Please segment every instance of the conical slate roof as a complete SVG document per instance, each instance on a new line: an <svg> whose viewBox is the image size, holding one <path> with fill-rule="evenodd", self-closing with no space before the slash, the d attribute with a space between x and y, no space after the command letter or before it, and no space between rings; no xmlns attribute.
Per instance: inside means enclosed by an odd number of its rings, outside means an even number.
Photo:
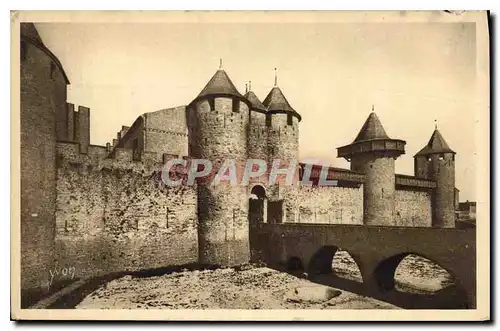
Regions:
<svg viewBox="0 0 500 331"><path fill-rule="evenodd" d="M455 153L448 145L441 134L438 130L437 128L436 128L426 146L419 151L415 156L422 156L431 154L444 153Z"/></svg>
<svg viewBox="0 0 500 331"><path fill-rule="evenodd" d="M294 112L296 111L292 108L279 87L275 86L274 86L266 97L263 102L264 106L266 106L269 111L277 111L277 110Z"/></svg>
<svg viewBox="0 0 500 331"><path fill-rule="evenodd" d="M242 98L242 95L238 91L227 74L223 69L219 69L209 81L200 93L197 98L215 94L221 94L230 95Z"/></svg>
<svg viewBox="0 0 500 331"><path fill-rule="evenodd" d="M386 133L378 117L375 112L371 112L354 141L354 143L362 141L377 139L390 139Z"/></svg>
<svg viewBox="0 0 500 331"><path fill-rule="evenodd" d="M23 42L28 42L36 47L48 55L59 68L67 84L71 84L70 83L62 65L56 55L51 52L44 44L34 24L32 23L20 23L20 34Z"/></svg>
<svg viewBox="0 0 500 331"><path fill-rule="evenodd" d="M38 32L36 28L33 23L20 23L21 35L22 36L27 37L42 45L44 45L42 40L38 33Z"/></svg>
<svg viewBox="0 0 500 331"><path fill-rule="evenodd" d="M266 108L253 91L249 91L243 96L251 103L252 107L252 108L261 110L266 111Z"/></svg>

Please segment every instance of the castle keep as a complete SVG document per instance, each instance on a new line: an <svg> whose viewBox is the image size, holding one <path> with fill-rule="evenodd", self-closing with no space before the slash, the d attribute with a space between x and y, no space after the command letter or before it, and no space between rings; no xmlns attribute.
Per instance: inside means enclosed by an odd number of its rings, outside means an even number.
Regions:
<svg viewBox="0 0 500 331"><path fill-rule="evenodd" d="M50 268L55 265L74 268L77 277L89 277L117 271L149 269L191 263L230 265L246 263L251 259L249 232L255 223L326 223L410 227L454 227L456 196L454 168L455 155L437 128L421 151L414 156L415 176L395 174L395 162L405 151L405 140L390 138L374 111L370 114L353 142L338 148L338 156L350 161L350 169L328 167L327 180L337 180L337 186L319 186L321 166L311 166L311 185L299 183L309 165L301 163L293 185L269 184L266 179L253 180L246 186L223 183L216 186L200 181L196 185L165 186L161 180L162 167L170 158L209 159L216 170L229 158L243 163L248 159L264 159L270 167L274 160L299 160L299 128L302 117L289 103L277 82L262 102L249 88L243 96L223 69L219 68L198 95L185 105L142 114L131 125L122 127L113 141L102 147L90 143L90 109L66 103L66 89L69 81L59 60L43 43L32 23L21 25L21 187L22 289L47 288Z"/></svg>

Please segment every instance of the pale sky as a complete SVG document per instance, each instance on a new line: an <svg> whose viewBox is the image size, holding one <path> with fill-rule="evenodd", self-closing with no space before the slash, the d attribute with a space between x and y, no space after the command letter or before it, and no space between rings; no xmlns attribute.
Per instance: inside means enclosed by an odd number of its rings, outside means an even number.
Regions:
<svg viewBox="0 0 500 331"><path fill-rule="evenodd" d="M140 114L170 107L187 104L194 99L217 69L222 57L224 68L241 93L245 93L245 82L252 80L252 89L262 101L274 84L274 68L278 67L278 84L291 104L302 116L300 127L300 155L302 160L313 158L324 160L335 166L349 168L349 163L336 157L336 148L352 142L374 105L377 114L390 137L407 141L406 152L396 162L396 173L413 175L413 156L426 144L434 129L434 119L449 146L456 151L456 185L460 190L460 201L476 199L474 150L476 113L488 109L480 109L476 91L476 31L474 23L322 23L318 24L306 23L221 23L172 23L168 24L144 23L87 24L81 23L38 23L37 28L45 44L61 60L71 84L68 88L68 102L91 107L91 143L101 145L112 140L122 125L131 125Z"/></svg>

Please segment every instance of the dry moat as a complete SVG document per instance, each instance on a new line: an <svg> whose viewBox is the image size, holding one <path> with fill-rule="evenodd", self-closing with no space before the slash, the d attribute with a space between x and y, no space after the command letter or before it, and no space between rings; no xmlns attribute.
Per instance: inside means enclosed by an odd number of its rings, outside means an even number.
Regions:
<svg viewBox="0 0 500 331"><path fill-rule="evenodd" d="M381 301L350 292L322 285L265 267L248 266L237 270L233 268L225 268L214 270L200 270L176 272L159 276L143 278L127 276L110 281L85 297L75 308L102 309L255 309L399 309L400 307ZM396 288L400 291L415 293L431 294L451 284L452 280L447 272L429 261L417 256L408 256L401 263L396 272ZM332 265L332 270L337 276L356 281L362 281L356 264L346 252L340 251L335 255Z"/></svg>

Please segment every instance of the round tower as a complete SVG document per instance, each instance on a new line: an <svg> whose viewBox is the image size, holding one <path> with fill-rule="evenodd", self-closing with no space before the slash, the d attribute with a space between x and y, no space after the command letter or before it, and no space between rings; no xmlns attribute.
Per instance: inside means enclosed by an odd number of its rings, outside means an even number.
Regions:
<svg viewBox="0 0 500 331"><path fill-rule="evenodd" d="M20 29L20 131L20 209L21 253L21 289L26 290L38 289L45 291L49 282L47 271L51 269L55 259L54 241L56 226L56 181L57 169L56 165L57 155L56 140L66 139L66 106L66 92L69 81L59 60L45 45L40 37L34 24L20 22Z"/></svg>
<svg viewBox="0 0 500 331"><path fill-rule="evenodd" d="M188 105L190 133L189 138L190 154L193 158L209 160L213 165L212 173L216 174L227 160L235 160L237 168L245 164L247 155L247 130L249 114L249 102L238 91L224 70L219 69L196 98ZM198 223L199 260L200 264L221 265L235 265L249 262L248 200L245 186L239 185L233 185L228 181L223 181L215 186L212 181L213 177L208 179L202 179L197 183L198 199Z"/></svg>
<svg viewBox="0 0 500 331"><path fill-rule="evenodd" d="M433 227L446 228L455 227L455 153L448 145L441 134L436 127L427 145L414 156L415 172L415 176L430 179L436 181L436 187L434 190L432 200L432 221Z"/></svg>
<svg viewBox="0 0 500 331"><path fill-rule="evenodd" d="M275 85L263 101L263 105L267 108L267 132L268 136L267 143L268 168L270 170L275 160L280 160L280 168L288 168L292 163L296 165L295 169L293 185L288 185L283 181L280 183L270 186L270 200L279 202L282 201L283 205L280 213L276 213L274 222L294 222L298 217L297 201L299 180L298 182L299 134L299 122L302 120L300 114L293 109L277 84L277 78L275 75ZM273 222L272 218L267 220Z"/></svg>
<svg viewBox="0 0 500 331"><path fill-rule="evenodd" d="M251 89L251 82L249 82L247 86L247 90L244 96L249 102L251 106L250 111L248 130L248 158L251 159L267 160L267 133L266 120L267 110L260 100Z"/></svg>
<svg viewBox="0 0 500 331"><path fill-rule="evenodd" d="M388 226L395 225L395 219L394 215L395 205L395 161L404 151L405 141L396 139L392 139L387 135L376 114L372 111L352 144L338 148L338 157L343 157L351 162L351 170L365 174L365 180L363 185L364 205L364 223L368 225L384 225Z"/></svg>

